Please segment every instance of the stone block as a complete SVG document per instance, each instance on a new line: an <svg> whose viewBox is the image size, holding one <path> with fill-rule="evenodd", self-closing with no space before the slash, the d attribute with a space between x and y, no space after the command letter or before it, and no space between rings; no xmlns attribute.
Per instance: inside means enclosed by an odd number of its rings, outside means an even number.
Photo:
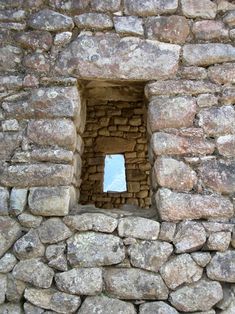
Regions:
<svg viewBox="0 0 235 314"><path fill-rule="evenodd" d="M123 268L110 268L104 271L104 280L107 293L112 296L117 298L131 300L137 299L156 300L163 300L167 299L168 295L168 290L160 275L142 270L133 268L129 269Z"/></svg>
<svg viewBox="0 0 235 314"><path fill-rule="evenodd" d="M58 273L55 276L55 280L57 288L62 291L67 293L79 295L96 295L101 293L103 284L102 275L102 270L99 268L75 268L66 272Z"/></svg>
<svg viewBox="0 0 235 314"><path fill-rule="evenodd" d="M112 29L113 25L112 19L111 19L109 15L102 13L84 13L74 17L74 20L76 25L79 29L104 30L108 29Z"/></svg>
<svg viewBox="0 0 235 314"><path fill-rule="evenodd" d="M60 31L71 30L74 26L74 24L72 18L59 13L48 9L44 9L36 13L31 16L28 22L28 25L34 29L38 30L53 31Z"/></svg>
<svg viewBox="0 0 235 314"><path fill-rule="evenodd" d="M173 246L170 244L166 242L154 241L139 241L139 242L131 244L128 249L128 255L129 255L132 266L143 269L155 272L158 272L161 266L166 262L173 251Z"/></svg>
<svg viewBox="0 0 235 314"><path fill-rule="evenodd" d="M160 41L178 44L184 44L189 34L190 28L189 30L189 25L186 18L185 17L174 15L170 15L172 16L149 17L146 20L145 25L147 33L147 38Z"/></svg>
<svg viewBox="0 0 235 314"><path fill-rule="evenodd" d="M220 99L221 103L225 105L233 105L235 101L235 90L234 86L227 86L229 87L224 87L222 93L222 95Z"/></svg>
<svg viewBox="0 0 235 314"><path fill-rule="evenodd" d="M38 229L39 236L42 243L48 243L52 244L53 243L57 243L64 240L68 238L72 235L72 233L68 227L58 218L52 218L45 220L42 224Z"/></svg>
<svg viewBox="0 0 235 314"><path fill-rule="evenodd" d="M56 34L56 35L54 39L54 45L58 46L62 46L62 47L68 44L71 40L72 36L72 32L63 32Z"/></svg>
<svg viewBox="0 0 235 314"><path fill-rule="evenodd" d="M170 242L173 240L176 229L176 225L175 223L167 222L161 222L161 227L159 235L159 240Z"/></svg>
<svg viewBox="0 0 235 314"><path fill-rule="evenodd" d="M134 16L118 16L114 17L114 23L115 31L120 34L124 34L135 35L143 36L144 34L143 22L141 18Z"/></svg>
<svg viewBox="0 0 235 314"><path fill-rule="evenodd" d="M199 168L199 173L201 178L204 185L205 186L219 193L225 194L234 193L235 191L235 162L233 161L229 162L231 161L226 162L221 160L222 161L212 160L210 160L202 162L202 164Z"/></svg>
<svg viewBox="0 0 235 314"><path fill-rule="evenodd" d="M194 137L180 136L161 132L157 132L152 135L151 146L156 156L161 155L186 155L184 154L201 155L212 154L214 151L214 144L209 141L199 137Z"/></svg>
<svg viewBox="0 0 235 314"><path fill-rule="evenodd" d="M4 274L0 274L0 304L3 304L5 300L5 296L7 289L7 276Z"/></svg>
<svg viewBox="0 0 235 314"><path fill-rule="evenodd" d="M183 60L186 64L191 65L204 66L208 66L213 64L227 62L231 61L235 61L235 47L229 44L217 43L209 43L205 44L188 44L184 46L183 51Z"/></svg>
<svg viewBox="0 0 235 314"><path fill-rule="evenodd" d="M48 265L60 271L67 271L68 269L67 256L66 258L65 252L66 248L66 244L62 242L63 243L55 244L47 246L46 253L45 255L48 261L49 261Z"/></svg>
<svg viewBox="0 0 235 314"><path fill-rule="evenodd" d="M112 233L116 228L118 223L117 219L107 215L100 213L84 213L84 214L72 216L66 216L63 220L67 226L73 229L80 231L89 231L93 230L94 231L108 233Z"/></svg>
<svg viewBox="0 0 235 314"><path fill-rule="evenodd" d="M8 45L5 46L0 48L0 70L3 72L16 72L20 67L20 66L22 59L22 50L19 48L14 46Z"/></svg>
<svg viewBox="0 0 235 314"><path fill-rule="evenodd" d="M193 252L191 255L191 256L194 260L199 266L204 267L210 262L211 258L211 256L209 252L202 252L198 251L200 252Z"/></svg>
<svg viewBox="0 0 235 314"><path fill-rule="evenodd" d="M180 47L176 45L161 43L153 41L148 41L141 39L132 37L122 38L116 34L106 34L94 35L82 34L62 51L57 60L56 65L56 70L59 75L71 75L85 79L100 78L98 79L127 80L144 80L166 78L172 75L176 72L178 64ZM87 49L87 47L96 47L96 51L94 54L94 49Z"/></svg>
<svg viewBox="0 0 235 314"><path fill-rule="evenodd" d="M225 63L221 65L217 65L209 67L208 74L210 80L216 83L220 84L233 83L231 84L235 83L235 64L233 63Z"/></svg>
<svg viewBox="0 0 235 314"><path fill-rule="evenodd" d="M197 222L191 221L181 222L177 227L177 230L174 236L173 241L174 244L176 249L176 253L182 253L195 251L201 249L205 243L207 238L207 235L205 230L202 224Z"/></svg>
<svg viewBox="0 0 235 314"><path fill-rule="evenodd" d="M131 152L135 150L134 149L136 142L134 139L127 139L119 137L106 137L100 136L96 139L95 146L95 151L100 153L101 152L108 154L110 153L111 154L129 152L127 151Z"/></svg>
<svg viewBox="0 0 235 314"><path fill-rule="evenodd" d="M7 253L1 258L0 259L0 273L7 273L11 271L14 267L16 265L17 261L16 257L11 253Z"/></svg>
<svg viewBox="0 0 235 314"><path fill-rule="evenodd" d="M101 266L117 264L123 261L125 257L125 251L124 246L122 241L119 237L112 235L98 233L92 232L87 232L83 234L77 233L71 238L67 241L68 248L67 249L67 256L69 261L72 266L87 267L97 267Z"/></svg>
<svg viewBox="0 0 235 314"><path fill-rule="evenodd" d="M211 107L217 105L218 105L218 96L216 96L212 94L202 94L197 97L197 104L200 108L207 107Z"/></svg>
<svg viewBox="0 0 235 314"><path fill-rule="evenodd" d="M23 297L23 294L27 284L21 280L15 279L11 272L7 276L7 288L6 297L9 302L20 303Z"/></svg>
<svg viewBox="0 0 235 314"><path fill-rule="evenodd" d="M43 217L39 216L35 216L28 213L22 213L17 217L20 223L23 227L30 228L37 228L41 223L43 219Z"/></svg>
<svg viewBox="0 0 235 314"><path fill-rule="evenodd" d="M103 314L109 314L113 312L119 313L132 314L136 314L135 306L131 303L126 302L116 299L111 298L104 295L100 295L102 296L87 297L83 303L81 307L77 313L80 314L92 314L98 311L99 311Z"/></svg>
<svg viewBox="0 0 235 314"><path fill-rule="evenodd" d="M210 0L199 0L196 2L193 0L181 0L182 11L185 16L191 18L197 18L210 19L214 19L216 15L217 11L217 5L213 2Z"/></svg>
<svg viewBox="0 0 235 314"><path fill-rule="evenodd" d="M121 218L119 221L118 229L118 233L120 237L130 237L137 238L145 240L155 240L158 238L160 226L159 222L144 218L138 217L124 217L126 218Z"/></svg>
<svg viewBox="0 0 235 314"><path fill-rule="evenodd" d="M68 214L70 205L70 186L63 186L61 187L46 187L30 188L30 191L28 200L29 206L31 213L35 215L48 216L64 216Z"/></svg>
<svg viewBox="0 0 235 314"><path fill-rule="evenodd" d="M9 208L8 210L9 204L9 193L8 189L0 187L0 215L4 216L9 214Z"/></svg>
<svg viewBox="0 0 235 314"><path fill-rule="evenodd" d="M183 66L180 70L180 72L179 73L181 78L187 80L202 80L207 78L207 73L206 69L202 67L190 66Z"/></svg>
<svg viewBox="0 0 235 314"><path fill-rule="evenodd" d="M28 190L26 189L22 189L14 188L11 190L10 201L10 212L14 214L14 215L18 215L22 213L24 210L26 206L27 202Z"/></svg>
<svg viewBox="0 0 235 314"><path fill-rule="evenodd" d="M196 185L197 181L197 176L196 172L191 169L188 165L181 161L172 158L166 157L160 157L156 159L154 164L154 168L157 181L160 186L180 191L190 191Z"/></svg>
<svg viewBox="0 0 235 314"><path fill-rule="evenodd" d="M12 273L15 278L31 284L37 287L42 288L48 288L51 286L54 274L54 271L49 267L38 259L37 258L33 258L31 259L23 260L18 263L14 268Z"/></svg>
<svg viewBox="0 0 235 314"><path fill-rule="evenodd" d="M203 20L205 21L198 21L193 24L192 31L196 39L210 41L216 40L221 41L230 39L229 38L229 31L225 26L223 22L219 21Z"/></svg>
<svg viewBox="0 0 235 314"><path fill-rule="evenodd" d="M47 186L67 185L71 184L73 172L73 168L69 165L57 164L42 164L38 164L18 165L13 165L8 167L4 166L0 166L0 184L6 186L17 187L42 186L49 185Z"/></svg>
<svg viewBox="0 0 235 314"><path fill-rule="evenodd" d="M221 286L219 282L214 281L210 281L203 279L197 282L187 286L182 287L178 289L170 294L170 302L177 310L185 312L208 311L217 303L223 298L223 291Z"/></svg>
<svg viewBox="0 0 235 314"><path fill-rule="evenodd" d="M230 244L231 238L231 233L229 232L217 232L210 234L210 235L207 241L207 245L206 246L208 250L215 251L226 251L228 248Z"/></svg>
<svg viewBox="0 0 235 314"><path fill-rule="evenodd" d="M174 221L188 219L216 219L231 218L234 213L232 204L229 199L215 195L206 195L179 193L172 192L167 189L160 189L156 195L156 201L160 216L162 220L169 221Z"/></svg>
<svg viewBox="0 0 235 314"><path fill-rule="evenodd" d="M217 138L216 142L217 148L220 154L221 155L227 157L235 157L235 135L225 135Z"/></svg>
<svg viewBox="0 0 235 314"><path fill-rule="evenodd" d="M145 303L140 305L139 309L139 313L141 314L158 313L175 314L179 314L179 312L172 307L166 303L162 301L157 301L159 302L151 302Z"/></svg>
<svg viewBox="0 0 235 314"><path fill-rule="evenodd" d="M106 12L106 11L110 12L114 12L119 11L121 3L121 0L105 0L107 1L99 0L92 0L90 4L92 9L98 12Z"/></svg>
<svg viewBox="0 0 235 314"><path fill-rule="evenodd" d="M229 12L224 16L223 21L230 27L234 27L235 25L235 10L233 10Z"/></svg>
<svg viewBox="0 0 235 314"><path fill-rule="evenodd" d="M151 99L151 97L156 96L168 95L171 96L175 95L177 96L181 94L182 95L196 95L204 93L215 93L220 91L220 86L212 83L211 82L194 80L166 80L164 81L159 81L147 84L145 87L145 94L148 99Z"/></svg>
<svg viewBox="0 0 235 314"><path fill-rule="evenodd" d="M235 251L231 250L229 250L225 252L217 252L212 258L210 262L207 266L207 275L210 279L220 281L231 283L235 283Z"/></svg>
<svg viewBox="0 0 235 314"><path fill-rule="evenodd" d="M196 114L196 100L191 97L186 96L184 97L176 97L172 98L166 97L155 97L150 103L148 107L148 118L150 126L152 132L163 129L168 128L174 128L189 127L193 125L194 118Z"/></svg>
<svg viewBox="0 0 235 314"><path fill-rule="evenodd" d="M66 149L70 150L74 150L76 146L76 129L74 123L70 120L36 120L34 121L30 121L28 125L27 131L27 135L30 141L39 145L46 146L46 145L53 146L59 146Z"/></svg>
<svg viewBox="0 0 235 314"><path fill-rule="evenodd" d="M52 36L49 32L45 31L32 31L28 32L20 32L16 34L15 39L17 43L19 43L22 48L26 49L30 49L34 50L39 49L46 51L47 51L51 48L52 44Z"/></svg>
<svg viewBox="0 0 235 314"><path fill-rule="evenodd" d="M1 217L0 215L0 256L1 258L4 254L14 243L21 235L21 228L20 224L11 218L7 217Z"/></svg>
<svg viewBox="0 0 235 314"><path fill-rule="evenodd" d="M6 161L10 160L13 153L16 149L20 146L22 138L21 134L17 133L5 132L0 132L0 159L2 160L6 160Z"/></svg>
<svg viewBox="0 0 235 314"><path fill-rule="evenodd" d="M144 16L174 13L177 10L178 6L178 0L167 0L163 1L159 0L148 0L144 3L140 0L125 0L124 3L124 8L126 15L135 15Z"/></svg>
<svg viewBox="0 0 235 314"><path fill-rule="evenodd" d="M161 275L168 288L174 290L181 285L188 283L192 283L197 281L202 277L203 269L196 264L189 254L179 254L181 255L174 256L161 267L160 272Z"/></svg>
<svg viewBox="0 0 235 314"><path fill-rule="evenodd" d="M214 107L202 110L199 113L199 124L204 130L207 134L211 136L226 135L230 133L234 133L235 131L235 111L233 107L234 106L223 106L221 107Z"/></svg>

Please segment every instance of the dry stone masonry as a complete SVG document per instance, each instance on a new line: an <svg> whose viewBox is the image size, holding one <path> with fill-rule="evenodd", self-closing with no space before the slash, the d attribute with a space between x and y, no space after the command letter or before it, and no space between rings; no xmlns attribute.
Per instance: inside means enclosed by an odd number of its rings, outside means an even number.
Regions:
<svg viewBox="0 0 235 314"><path fill-rule="evenodd" d="M235 314L235 90L235 0L0 0L0 250L0 314L50 314L55 313L98 314L175 314L180 313ZM104 156L111 153L125 155L127 191L123 193L103 193Z"/></svg>

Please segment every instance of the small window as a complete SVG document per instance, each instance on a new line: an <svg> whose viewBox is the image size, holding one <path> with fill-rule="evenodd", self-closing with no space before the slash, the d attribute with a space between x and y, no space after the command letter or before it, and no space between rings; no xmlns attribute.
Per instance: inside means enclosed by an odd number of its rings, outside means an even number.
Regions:
<svg viewBox="0 0 235 314"><path fill-rule="evenodd" d="M115 154L117 155L106 155L105 158L104 178L103 187L103 191L106 192L123 192L127 191L126 182L125 165L125 161L124 156L120 154Z"/></svg>

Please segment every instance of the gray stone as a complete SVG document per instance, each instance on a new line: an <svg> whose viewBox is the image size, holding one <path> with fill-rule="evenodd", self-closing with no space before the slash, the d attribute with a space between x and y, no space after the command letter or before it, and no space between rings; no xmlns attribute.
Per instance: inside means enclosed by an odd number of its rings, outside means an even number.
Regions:
<svg viewBox="0 0 235 314"><path fill-rule="evenodd" d="M110 268L104 271L104 280L107 293L112 296L122 299L127 299L134 300L136 299L163 300L167 299L168 295L168 290L165 284L159 274L156 274L142 270L133 268L129 269L123 268Z"/></svg>
<svg viewBox="0 0 235 314"><path fill-rule="evenodd" d="M190 65L205 66L211 65L213 64L226 62L233 61L235 60L235 49L232 45L228 44L216 43L209 43L207 44L188 44L184 46L183 51L183 59L186 63Z"/></svg>
<svg viewBox="0 0 235 314"><path fill-rule="evenodd" d="M154 15L170 13L174 13L177 9L178 5L178 0L167 0L163 1L159 0L148 0L144 3L140 0L125 0L124 3L124 7L126 15L138 15L143 16Z"/></svg>
<svg viewBox="0 0 235 314"><path fill-rule="evenodd" d="M216 83L221 84L231 83L235 83L235 65L232 63L225 63L221 65L216 65L209 68L208 75L210 79L211 80Z"/></svg>
<svg viewBox="0 0 235 314"><path fill-rule="evenodd" d="M108 265L117 264L123 261L125 257L125 252L123 243L119 237L112 235L98 233L92 232L87 232L81 234L77 233L71 238L67 242L68 247L67 250L67 254L68 260L72 266L87 267L94 267Z"/></svg>
<svg viewBox="0 0 235 314"><path fill-rule="evenodd" d="M42 217L32 215L28 213L23 213L19 215L18 218L19 221L22 226L28 228L38 228L41 223L43 219Z"/></svg>
<svg viewBox="0 0 235 314"><path fill-rule="evenodd" d="M223 20L228 26L233 27L235 26L235 10L233 11L231 11L226 14L223 19Z"/></svg>
<svg viewBox="0 0 235 314"><path fill-rule="evenodd" d="M136 311L133 304L116 299L110 298L104 295L100 295L102 296L87 297L83 303L81 307L77 313L80 314L91 314L96 313L109 314L113 313L124 314L136 314Z"/></svg>
<svg viewBox="0 0 235 314"><path fill-rule="evenodd" d="M64 46L70 42L72 37L72 32L63 32L56 34L56 35L54 39L54 45L59 46Z"/></svg>
<svg viewBox="0 0 235 314"><path fill-rule="evenodd" d="M19 224L14 220L8 217L1 217L0 215L0 256L1 258L4 254L13 244L21 235L21 228Z"/></svg>
<svg viewBox="0 0 235 314"><path fill-rule="evenodd" d="M196 2L193 0L181 0L182 10L183 14L188 17L191 18L195 18L214 19L216 15L217 11L217 5L211 1L209 0L199 0Z"/></svg>
<svg viewBox="0 0 235 314"><path fill-rule="evenodd" d="M177 96L181 94L182 95L196 95L204 93L220 92L220 86L213 83L200 80L185 80L181 79L183 80L169 80L159 81L151 83L148 83L145 87L145 94L148 99L150 99L154 96L159 96L166 95L171 96L175 95Z"/></svg>
<svg viewBox="0 0 235 314"><path fill-rule="evenodd" d="M27 288L25 291L24 296L27 300L38 307L45 309L53 310L59 313L63 313L65 314L70 313L74 313L78 308L81 303L80 297L56 291L57 290L51 289L43 289Z"/></svg>
<svg viewBox="0 0 235 314"><path fill-rule="evenodd" d="M19 43L22 48L35 50L40 49L44 51L48 51L52 45L52 36L49 32L45 31L31 31L29 32L20 32L16 34L15 39L17 43Z"/></svg>
<svg viewBox="0 0 235 314"><path fill-rule="evenodd" d="M217 252L212 258L210 262L207 266L207 275L210 279L215 280L234 283L235 281L235 251L229 250L225 252Z"/></svg>
<svg viewBox="0 0 235 314"><path fill-rule="evenodd" d="M44 309L37 307L28 302L25 302L23 308L24 306L24 310L25 314L43 314L45 313Z"/></svg>
<svg viewBox="0 0 235 314"><path fill-rule="evenodd" d="M190 221L186 221L180 223L177 228L177 231L174 237L173 242L176 248L176 253L180 253L196 251L202 247L206 241L206 233L204 228L201 223Z"/></svg>
<svg viewBox="0 0 235 314"><path fill-rule="evenodd" d="M7 303L0 305L0 313L5 314L13 313L16 314L23 314L23 312L21 308L21 305L19 304L10 303Z"/></svg>
<svg viewBox="0 0 235 314"><path fill-rule="evenodd" d="M204 267L210 262L211 258L211 256L209 252L195 252L191 253L191 256L194 260L199 266Z"/></svg>
<svg viewBox="0 0 235 314"><path fill-rule="evenodd" d="M229 31L225 25L222 21L215 21L205 20L203 21L198 21L193 24L192 31L197 41L198 40L202 40L213 41L213 40L217 41L221 41L228 40L229 38Z"/></svg>
<svg viewBox="0 0 235 314"><path fill-rule="evenodd" d="M148 107L149 124L152 132L163 129L168 128L175 128L188 127L192 126L196 113L196 102L194 98L185 96L186 97L176 97L172 98L166 97L155 97L150 103Z"/></svg>
<svg viewBox="0 0 235 314"><path fill-rule="evenodd" d="M2 121L2 130L5 132L18 131L19 129L19 124L17 120L15 119L10 119L8 120Z"/></svg>
<svg viewBox="0 0 235 314"><path fill-rule="evenodd" d="M230 244L231 238L231 232L227 232L223 231L225 232L216 232L209 235L206 246L207 249L213 251L226 251L228 248Z"/></svg>
<svg viewBox="0 0 235 314"><path fill-rule="evenodd" d="M99 0L92 0L90 4L92 9L98 12L107 12L105 11L114 12L119 11L120 8L121 0L105 0L107 1Z"/></svg>
<svg viewBox="0 0 235 314"><path fill-rule="evenodd" d="M28 189L22 189L14 188L11 190L10 201L10 212L15 213L13 214L18 215L22 213L25 209L27 202Z"/></svg>
<svg viewBox="0 0 235 314"><path fill-rule="evenodd" d="M227 309L224 310L220 313L223 314L233 314L235 310L235 300L233 300L227 308Z"/></svg>
<svg viewBox="0 0 235 314"><path fill-rule="evenodd" d="M4 303L5 299L5 296L7 288L7 276L4 274L0 274L0 304Z"/></svg>
<svg viewBox="0 0 235 314"><path fill-rule="evenodd" d="M177 310L185 312L204 311L208 311L218 302L223 298L223 291L221 286L218 282L201 279L201 280L197 282L187 286L182 287L178 289L170 294L170 302Z"/></svg>
<svg viewBox="0 0 235 314"><path fill-rule="evenodd" d="M18 133L4 132L0 132L0 156L1 160L6 160L6 161L10 160L14 151L20 146L21 142L21 135Z"/></svg>
<svg viewBox="0 0 235 314"><path fill-rule="evenodd" d="M24 260L19 262L14 268L12 273L15 278L31 284L37 287L44 288L49 288L51 285L53 279L54 273L54 271L49 267L38 259L33 258L33 259Z"/></svg>
<svg viewBox="0 0 235 314"><path fill-rule="evenodd" d="M81 34L78 38L69 45L60 55L57 61L56 68L58 74L67 75L68 74L85 79L90 79L94 78L118 80L122 79L135 80L144 80L166 78L172 75L176 72L179 59L179 46L152 41L148 41L132 37L122 38L115 34L107 34L93 35Z"/></svg>
<svg viewBox="0 0 235 314"><path fill-rule="evenodd" d="M66 225L71 228L80 231L91 231L91 230L100 232L111 233L116 229L118 223L117 219L114 218L110 216L100 213L84 213L84 214L72 216L66 216L63 220Z"/></svg>
<svg viewBox="0 0 235 314"><path fill-rule="evenodd" d="M218 97L212 94L202 94L197 97L197 103L200 108L207 107L212 107L210 106L218 105Z"/></svg>
<svg viewBox="0 0 235 314"><path fill-rule="evenodd" d="M29 26L36 30L57 31L71 30L74 26L74 24L72 18L61 14L57 12L48 9L44 9L32 15L28 22Z"/></svg>
<svg viewBox="0 0 235 314"><path fill-rule="evenodd" d="M72 235L72 233L68 227L58 218L50 218L43 222L41 226L40 226L38 230L40 239L43 243L56 243L64 240L68 238Z"/></svg>
<svg viewBox="0 0 235 314"><path fill-rule="evenodd" d="M219 153L223 156L228 157L234 157L235 155L235 135L226 135L218 137L216 142Z"/></svg>
<svg viewBox="0 0 235 314"><path fill-rule="evenodd" d="M207 221L203 221L202 224L207 232L209 234L210 234L214 232L228 231L231 232L233 231L234 224L232 223L215 222L211 221L212 222Z"/></svg>
<svg viewBox="0 0 235 314"><path fill-rule="evenodd" d="M36 230L32 229L22 237L16 241L13 248L16 255L18 259L27 259L39 257L43 256L45 251L45 247L44 246L41 242L39 238L38 233Z"/></svg>
<svg viewBox="0 0 235 314"><path fill-rule="evenodd" d="M60 290L67 293L82 295L95 295L101 293L103 284L102 279L102 270L99 268L80 268L78 269L73 269L69 271L61 273L56 274L55 279L56 285L58 288Z"/></svg>
<svg viewBox="0 0 235 314"><path fill-rule="evenodd" d="M183 79L190 80L202 80L207 78L207 73L206 69L202 67L190 66L182 66L179 73L181 78Z"/></svg>
<svg viewBox="0 0 235 314"><path fill-rule="evenodd" d="M233 107L234 106L224 106L220 107L214 107L207 109L201 110L199 114L199 124L204 130L207 134L213 136L224 135L235 132L235 111Z"/></svg>
<svg viewBox="0 0 235 314"><path fill-rule="evenodd" d="M17 259L15 257L12 253L6 253L0 260L0 273L7 273L11 271L16 264L17 263Z"/></svg>
<svg viewBox="0 0 235 314"><path fill-rule="evenodd" d="M26 16L26 12L23 10L2 10L4 11L0 11L0 20L3 21L7 21L18 22L24 20Z"/></svg>
<svg viewBox="0 0 235 314"><path fill-rule="evenodd" d="M10 118L23 119L29 119L56 118L60 118L64 117L69 118L76 118L79 114L81 109L80 98L79 92L76 86L66 87L55 87L40 88L31 90L27 96L21 100L13 101L7 101L3 102L3 107L6 117Z"/></svg>
<svg viewBox="0 0 235 314"><path fill-rule="evenodd" d="M46 258L47 258L49 262L48 265L51 267L61 271L66 271L68 270L67 259L65 255L66 245L65 243L61 243L57 245L49 245L46 250Z"/></svg>
<svg viewBox="0 0 235 314"><path fill-rule="evenodd" d="M9 193L8 189L0 187L0 215L4 216L7 215L8 215L9 211L8 212L9 197Z"/></svg>
<svg viewBox="0 0 235 314"><path fill-rule="evenodd" d="M113 18L114 20L114 24L115 30L116 32L121 34L138 35L142 36L144 33L143 22L141 18L134 16L117 16Z"/></svg>
<svg viewBox="0 0 235 314"><path fill-rule="evenodd" d="M193 189L197 182L197 176L196 172L191 169L188 165L181 161L172 158L164 157L160 157L155 160L154 167L157 182L160 186L180 191L189 191Z"/></svg>
<svg viewBox="0 0 235 314"><path fill-rule="evenodd" d="M138 242L130 245L128 249L128 254L130 258L131 264L135 267L144 269L149 270L154 272L158 272L160 268L167 260L173 251L173 246L170 244L166 242L154 241L140 241Z"/></svg>
<svg viewBox="0 0 235 314"><path fill-rule="evenodd" d="M57 120L31 120L28 125L27 132L28 139L32 142L39 145L45 146L49 145L50 146L58 146L70 150L74 150L76 145L76 129L74 123L70 120L55 119Z"/></svg>
<svg viewBox="0 0 235 314"><path fill-rule="evenodd" d="M112 20L109 15L102 13L84 13L80 15L74 17L74 19L76 26L80 29L90 29L101 30L110 29L113 27L113 23Z"/></svg>
<svg viewBox="0 0 235 314"><path fill-rule="evenodd" d="M233 208L232 204L229 199L216 195L202 195L196 194L192 195L184 193L178 193L172 192L167 189L160 189L156 196L156 201L161 219L167 221L174 221L186 219L203 219L213 218L217 219L224 218L229 218L233 216Z"/></svg>
<svg viewBox="0 0 235 314"><path fill-rule="evenodd" d="M222 91L222 97L221 95L220 100L221 104L226 105L233 105L235 101L235 90L234 86L226 86L226 84Z"/></svg>
<svg viewBox="0 0 235 314"><path fill-rule="evenodd" d="M150 220L145 218L137 217L126 217L119 220L118 231L119 236L122 237L132 237L141 239L146 240L155 240L157 239L159 234L160 224L156 221Z"/></svg>
<svg viewBox="0 0 235 314"><path fill-rule="evenodd" d="M0 50L0 70L3 72L14 72L18 70L20 66L22 59L22 50L19 48L14 46L8 45L7 46L1 47Z"/></svg>
<svg viewBox="0 0 235 314"><path fill-rule="evenodd" d="M167 222L161 222L161 227L159 235L159 240L170 242L173 240L176 229L176 225L175 223Z"/></svg>
<svg viewBox="0 0 235 314"><path fill-rule="evenodd" d="M139 313L142 314L153 314L157 313L166 314L179 314L179 312L172 307L166 303L162 301L158 301L160 302L153 302L141 304L139 308Z"/></svg>
<svg viewBox="0 0 235 314"><path fill-rule="evenodd" d="M70 199L70 186L64 186L62 187L48 187L30 188L30 191L28 201L30 210L34 215L49 216L63 216L67 215L69 211Z"/></svg>
<svg viewBox="0 0 235 314"><path fill-rule="evenodd" d="M180 254L182 255L175 256L173 257L161 267L160 272L161 275L163 279L166 284L170 289L174 290L179 286L186 283L192 283L197 281L202 277L203 269L196 264L189 254Z"/></svg>
<svg viewBox="0 0 235 314"><path fill-rule="evenodd" d="M203 162L199 169L200 176L205 186L214 190L220 193L227 194L234 193L235 191L235 162L231 161L232 162L226 162L222 160L221 161L213 160L209 160L204 162Z"/></svg>
<svg viewBox="0 0 235 314"><path fill-rule="evenodd" d="M2 185L14 187L20 187L20 188L32 186L42 186L49 185L47 186L69 185L71 184L73 173L73 168L71 165L59 164L52 164L54 163L46 164L40 163L38 164L12 165L8 167L4 165L0 165L0 184Z"/></svg>
<svg viewBox="0 0 235 314"><path fill-rule="evenodd" d="M26 288L26 283L20 280L14 278L14 277L10 272L7 276L7 286L6 297L9 302L13 302L17 303L21 302L25 288Z"/></svg>

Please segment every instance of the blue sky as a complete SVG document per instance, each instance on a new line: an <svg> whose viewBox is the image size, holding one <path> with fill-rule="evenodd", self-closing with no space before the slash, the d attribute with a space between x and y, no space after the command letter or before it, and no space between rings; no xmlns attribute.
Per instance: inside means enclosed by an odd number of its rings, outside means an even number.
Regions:
<svg viewBox="0 0 235 314"><path fill-rule="evenodd" d="M124 156L119 154L116 155L106 155L105 160L104 182L103 188L104 192L111 191L121 192L126 191L126 186L125 167L125 163Z"/></svg>

